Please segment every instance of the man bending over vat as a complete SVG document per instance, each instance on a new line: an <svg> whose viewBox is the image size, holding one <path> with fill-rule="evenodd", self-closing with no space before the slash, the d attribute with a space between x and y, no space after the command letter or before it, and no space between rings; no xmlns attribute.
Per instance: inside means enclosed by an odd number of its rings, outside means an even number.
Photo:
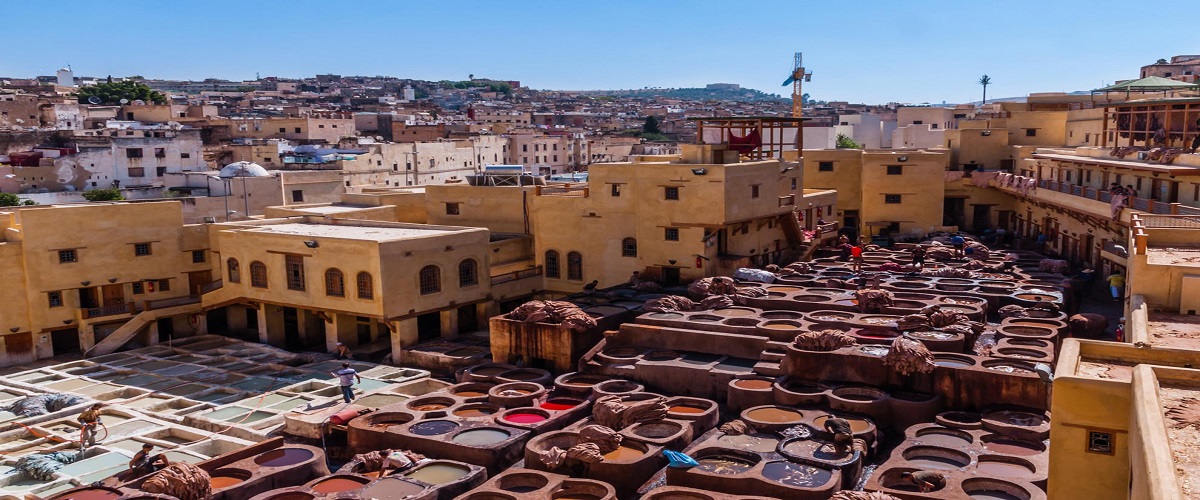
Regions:
<svg viewBox="0 0 1200 500"><path fill-rule="evenodd" d="M920 470L913 472L905 472L901 474L901 478L907 480L918 487L921 492L931 492L945 487L946 480L943 474L937 472Z"/></svg>
<svg viewBox="0 0 1200 500"><path fill-rule="evenodd" d="M169 460L162 454L151 455L154 446L148 443L144 443L140 451L130 460L128 464L131 471L135 471L136 476L140 476L152 473L162 469L169 465Z"/></svg>
<svg viewBox="0 0 1200 500"><path fill-rule="evenodd" d="M838 417L830 417L824 423L825 430L833 434L833 441L835 449L839 453L847 453L852 449L853 435L850 423L845 419Z"/></svg>

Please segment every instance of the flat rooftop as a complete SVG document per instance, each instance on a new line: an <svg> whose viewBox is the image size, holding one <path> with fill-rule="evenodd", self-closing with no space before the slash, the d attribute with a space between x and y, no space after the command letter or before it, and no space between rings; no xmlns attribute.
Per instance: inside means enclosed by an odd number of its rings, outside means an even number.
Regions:
<svg viewBox="0 0 1200 500"><path fill-rule="evenodd" d="M1160 313L1153 312L1149 314L1147 325L1151 344L1165 347L1200 350L1200 316L1180 314Z"/></svg>
<svg viewBox="0 0 1200 500"><path fill-rule="evenodd" d="M1200 267L1200 248L1182 247L1149 247L1146 252L1147 258L1147 263L1151 265L1173 266L1194 267Z"/></svg>
<svg viewBox="0 0 1200 500"><path fill-rule="evenodd" d="M362 205L325 205L321 206L296 207L295 210L308 213L328 215L356 212L364 209L377 208L377 207Z"/></svg>
<svg viewBox="0 0 1200 500"><path fill-rule="evenodd" d="M389 227L385 226L345 225L302 223L284 223L260 226L245 229L252 232L280 234L310 237L320 237L367 241L390 241L442 235L454 232L471 230L474 228L457 228L442 226L422 226L418 225Z"/></svg>

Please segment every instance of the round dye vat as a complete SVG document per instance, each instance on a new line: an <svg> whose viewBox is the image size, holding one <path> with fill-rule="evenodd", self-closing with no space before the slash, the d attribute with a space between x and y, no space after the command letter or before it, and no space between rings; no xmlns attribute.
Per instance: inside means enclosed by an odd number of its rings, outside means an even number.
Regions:
<svg viewBox="0 0 1200 500"><path fill-rule="evenodd" d="M769 380L757 379L742 379L734 382L733 385L739 388L752 390L771 389L773 384L773 382Z"/></svg>
<svg viewBox="0 0 1200 500"><path fill-rule="evenodd" d="M963 432L957 432L950 429L946 429L932 428L919 431L917 435L917 440L922 444L950 448L962 448L970 445L972 441L970 434Z"/></svg>
<svg viewBox="0 0 1200 500"><path fill-rule="evenodd" d="M435 462L421 467L404 475L410 478L434 485L448 484L459 480L467 476L470 472L469 468L453 464L439 463Z"/></svg>
<svg viewBox="0 0 1200 500"><path fill-rule="evenodd" d="M974 364L967 358L936 356L934 358L934 364L938 366L947 367L964 367L971 366Z"/></svg>
<svg viewBox="0 0 1200 500"><path fill-rule="evenodd" d="M258 455L254 460L256 464L266 467L282 467L295 465L310 459L314 456L312 452L306 449L290 448L281 448Z"/></svg>
<svg viewBox="0 0 1200 500"><path fill-rule="evenodd" d="M991 370L1005 373L1020 374L1032 374L1034 371L1025 367L1020 366L1016 364L1004 363L989 363L984 366L989 370Z"/></svg>
<svg viewBox="0 0 1200 500"><path fill-rule="evenodd" d="M686 404L682 404L678 405L675 405L668 408L669 413L696 415L705 413L708 409Z"/></svg>
<svg viewBox="0 0 1200 500"><path fill-rule="evenodd" d="M695 469L721 475L734 475L743 473L752 468L754 464L741 458L719 455L696 460L699 464Z"/></svg>
<svg viewBox="0 0 1200 500"><path fill-rule="evenodd" d="M986 476L1001 477L1024 479L1031 479L1034 475L1034 470L1027 466L1021 464L994 460L981 459L977 465L977 469L980 475Z"/></svg>
<svg viewBox="0 0 1200 500"><path fill-rule="evenodd" d="M122 497L121 493L98 488L79 490L56 498L60 500L103 500L116 499Z"/></svg>
<svg viewBox="0 0 1200 500"><path fill-rule="evenodd" d="M1035 444L1028 444L1013 440L998 440L1000 441L985 442L984 448L990 452L1010 455L1025 456L1029 456L1041 454L1043 450L1039 449Z"/></svg>
<svg viewBox="0 0 1200 500"><path fill-rule="evenodd" d="M455 435L452 439L455 443L472 446L484 446L501 442L509 438L510 434L504 431L496 429L473 429Z"/></svg>
<svg viewBox="0 0 1200 500"><path fill-rule="evenodd" d="M476 391L466 390L464 391L459 391L454 393L456 396L469 398L472 397L480 397L488 395L482 392Z"/></svg>
<svg viewBox="0 0 1200 500"><path fill-rule="evenodd" d="M475 408L466 408L454 411L453 414L456 416L466 418L478 418L488 416L496 413L496 409L489 407L477 407Z"/></svg>
<svg viewBox="0 0 1200 500"><path fill-rule="evenodd" d="M411 406L412 409L418 411L435 411L442 410L448 407L450 405L439 403L425 403L427 404L422 404Z"/></svg>
<svg viewBox="0 0 1200 500"><path fill-rule="evenodd" d="M798 422L802 416L800 412L784 408L771 407L761 408L752 410L746 414L747 417L757 421L773 423L785 423Z"/></svg>
<svg viewBox="0 0 1200 500"><path fill-rule="evenodd" d="M539 408L552 411L561 411L568 410L577 406L582 402L579 400L568 398L552 398L541 404Z"/></svg>
<svg viewBox="0 0 1200 500"><path fill-rule="evenodd" d="M961 452L954 452L942 448L924 447L914 447L904 452L904 458L914 467L930 470L954 470L968 465L971 460L969 456Z"/></svg>
<svg viewBox="0 0 1200 500"><path fill-rule="evenodd" d="M360 488L368 482L362 479L354 479L346 477L336 477L314 484L311 488L318 493L326 494L352 490Z"/></svg>
<svg viewBox="0 0 1200 500"><path fill-rule="evenodd" d="M458 423L446 420L433 420L417 423L409 428L409 432L417 435L428 436L445 434L459 427Z"/></svg>
<svg viewBox="0 0 1200 500"><path fill-rule="evenodd" d="M646 452L623 444L615 450L603 455L603 459L606 461L620 461L631 460L642 457Z"/></svg>
<svg viewBox="0 0 1200 500"><path fill-rule="evenodd" d="M362 490L359 494L359 498L372 498L376 500L400 500L419 493L425 490L425 486L395 478L385 478L370 485Z"/></svg>
<svg viewBox="0 0 1200 500"><path fill-rule="evenodd" d="M762 325L763 328L777 330L797 330L802 328L801 325L786 322L778 321L771 321L773 322L768 322Z"/></svg>
<svg viewBox="0 0 1200 500"><path fill-rule="evenodd" d="M817 441L803 440L796 440L787 443L781 450L786 454L796 457L810 457L820 460L832 461L836 460L840 461L850 456L848 452L840 452L831 444Z"/></svg>
<svg viewBox="0 0 1200 500"><path fill-rule="evenodd" d="M980 490L978 491L973 491L968 493L969 498L976 500L1025 500L1024 498L1003 491L995 490Z"/></svg>
<svg viewBox="0 0 1200 500"><path fill-rule="evenodd" d="M767 479L791 486L802 487L816 487L828 483L832 476L832 471L815 467L787 462L771 462L764 466L762 473Z"/></svg>
<svg viewBox="0 0 1200 500"><path fill-rule="evenodd" d="M715 314L727 317L747 317L756 314L756 311L749 309L733 307L722 309L711 311Z"/></svg>
<svg viewBox="0 0 1200 500"><path fill-rule="evenodd" d="M646 316L653 319L674 320L683 318L683 314L677 313L651 313Z"/></svg>
<svg viewBox="0 0 1200 500"><path fill-rule="evenodd" d="M744 450L764 453L775 451L780 440L767 435L724 435L718 438L718 442L725 446Z"/></svg>
<svg viewBox="0 0 1200 500"><path fill-rule="evenodd" d="M1041 415L1027 412L1003 410L1005 411L999 411L991 412L985 415L986 419L996 420L1008 424L1020 426L1039 426L1046 422Z"/></svg>
<svg viewBox="0 0 1200 500"><path fill-rule="evenodd" d="M244 481L243 479L235 477L223 476L213 476L210 480L211 489L216 490L229 487Z"/></svg>
<svg viewBox="0 0 1200 500"><path fill-rule="evenodd" d="M850 424L852 433L867 432L871 427L870 422L864 419L852 417L842 417ZM825 415L814 419L814 426L819 429L824 429L824 423L832 417L828 415Z"/></svg>
<svg viewBox="0 0 1200 500"><path fill-rule="evenodd" d="M547 417L536 413L531 413L518 412L514 413L510 413L503 418L509 422L519 424L533 424L542 422L548 419Z"/></svg>
<svg viewBox="0 0 1200 500"><path fill-rule="evenodd" d="M1057 299L1052 295L1029 293L1023 293L1021 294L1016 294L1015 297L1020 299L1032 301L1052 301Z"/></svg>

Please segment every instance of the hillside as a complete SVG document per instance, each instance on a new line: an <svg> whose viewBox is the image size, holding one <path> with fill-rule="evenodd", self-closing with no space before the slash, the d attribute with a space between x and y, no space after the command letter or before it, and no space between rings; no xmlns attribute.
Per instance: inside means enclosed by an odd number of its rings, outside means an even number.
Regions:
<svg viewBox="0 0 1200 500"><path fill-rule="evenodd" d="M769 94L753 89L742 88L738 89L679 88L652 88L650 89L640 89L601 91L588 92L600 95L607 95L619 97L650 98L658 97L663 98L703 101L707 100L751 102L774 101L790 102L790 98L785 98L775 94Z"/></svg>

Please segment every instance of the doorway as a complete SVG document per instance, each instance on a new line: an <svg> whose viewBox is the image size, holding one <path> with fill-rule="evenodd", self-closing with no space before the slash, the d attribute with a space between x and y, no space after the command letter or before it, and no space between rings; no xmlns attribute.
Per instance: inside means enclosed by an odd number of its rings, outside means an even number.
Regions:
<svg viewBox="0 0 1200 500"><path fill-rule="evenodd" d="M680 284L680 269L676 267L664 267L662 273L664 286L670 287L671 286L675 286Z"/></svg>
<svg viewBox="0 0 1200 500"><path fill-rule="evenodd" d="M845 210L843 213L843 226L839 231L839 233L846 234L852 241L858 237L858 230L860 222L858 210Z"/></svg>
<svg viewBox="0 0 1200 500"><path fill-rule="evenodd" d="M434 340L441 337L441 322L440 313L434 312L417 316L418 341L422 342Z"/></svg>
<svg viewBox="0 0 1200 500"><path fill-rule="evenodd" d="M247 329L252 331L257 332L259 328L259 318L258 309L256 308L242 307L245 314L245 321Z"/></svg>
<svg viewBox="0 0 1200 500"><path fill-rule="evenodd" d="M74 353L81 353L78 328L69 328L71 329L54 330L51 335L53 354L58 355Z"/></svg>
<svg viewBox="0 0 1200 500"><path fill-rule="evenodd" d="M473 304L458 308L457 312L458 318L458 325L459 333L469 332L473 332L479 329L477 310L477 306Z"/></svg>
<svg viewBox="0 0 1200 500"><path fill-rule="evenodd" d="M80 307L84 309L88 309L100 307L97 292L95 288L80 288L78 291Z"/></svg>
<svg viewBox="0 0 1200 500"><path fill-rule="evenodd" d="M368 318L362 317L358 317L356 321L357 345L365 345L371 343L371 325Z"/></svg>
<svg viewBox="0 0 1200 500"><path fill-rule="evenodd" d="M956 226L960 228L964 227L964 198L945 198L943 206L943 226Z"/></svg>
<svg viewBox="0 0 1200 500"><path fill-rule="evenodd" d="M206 314L207 332L212 333L224 334L229 333L229 325L227 309L225 308L220 308L210 311Z"/></svg>
<svg viewBox="0 0 1200 500"><path fill-rule="evenodd" d="M202 286L212 281L212 274L211 270L206 270L202 271L188 272L189 293L196 296L200 295Z"/></svg>
<svg viewBox="0 0 1200 500"><path fill-rule="evenodd" d="M973 205L972 230L977 233L981 233L990 227L991 206L987 205Z"/></svg>
<svg viewBox="0 0 1200 500"><path fill-rule="evenodd" d="M285 338L283 343L286 350L297 351L303 348L303 342L300 337L298 325L298 313L297 309L289 307L284 307L282 312Z"/></svg>
<svg viewBox="0 0 1200 500"><path fill-rule="evenodd" d="M158 342L162 343L164 342L168 342L173 338L174 332L174 320L171 318L161 318L156 321L158 333Z"/></svg>
<svg viewBox="0 0 1200 500"><path fill-rule="evenodd" d="M115 306L124 304L123 285L117 284L112 284L110 285L105 285L101 287L103 299L103 306Z"/></svg>

